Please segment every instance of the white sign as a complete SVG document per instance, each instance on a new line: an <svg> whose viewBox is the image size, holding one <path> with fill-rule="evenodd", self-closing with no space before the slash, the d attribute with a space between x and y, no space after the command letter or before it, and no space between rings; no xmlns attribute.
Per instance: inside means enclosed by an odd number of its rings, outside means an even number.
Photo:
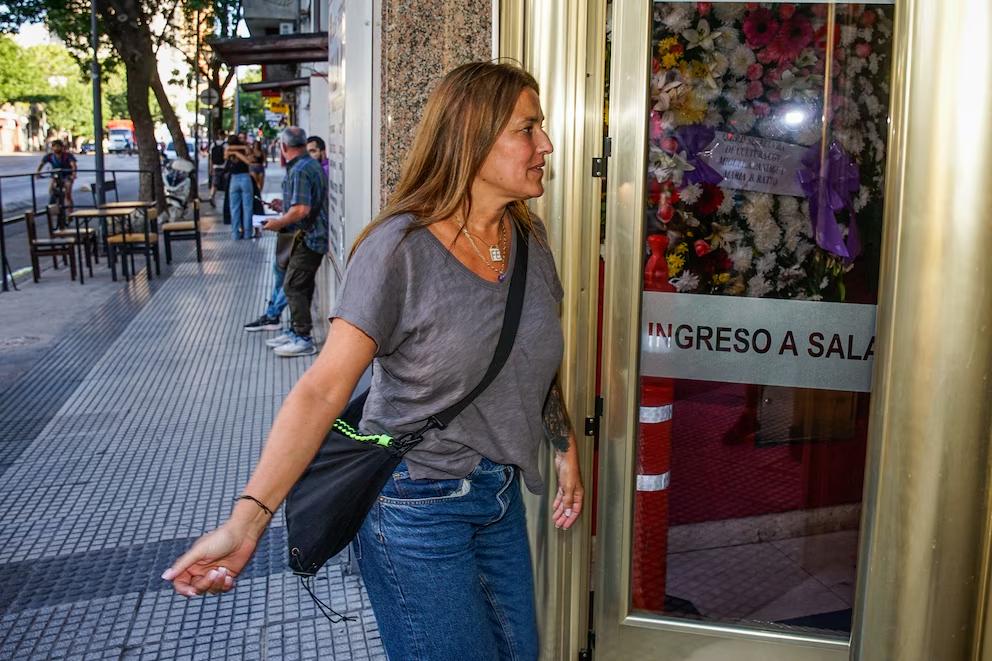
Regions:
<svg viewBox="0 0 992 661"><path fill-rule="evenodd" d="M729 133L717 133L716 140L699 156L726 179L721 185L735 189L795 196L804 196L796 175L807 148L784 142Z"/></svg>
<svg viewBox="0 0 992 661"><path fill-rule="evenodd" d="M875 347L875 306L867 305L652 292L645 292L642 299L641 332L641 375L650 376L860 392L869 392Z"/></svg>

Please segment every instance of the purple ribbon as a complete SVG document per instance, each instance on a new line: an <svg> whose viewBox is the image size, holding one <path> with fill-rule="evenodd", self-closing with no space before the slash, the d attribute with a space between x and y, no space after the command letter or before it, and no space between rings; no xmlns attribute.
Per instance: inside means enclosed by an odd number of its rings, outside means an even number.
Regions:
<svg viewBox="0 0 992 661"><path fill-rule="evenodd" d="M797 178L809 203L812 228L816 242L822 249L847 261L851 261L861 253L861 247L853 204L853 197L860 190L860 176L857 166L836 141L829 146L824 164L826 172L821 172L821 146L819 142L809 148L801 160L802 166L797 172ZM844 211L848 212L848 234L845 242L836 214Z"/></svg>
<svg viewBox="0 0 992 661"><path fill-rule="evenodd" d="M694 124L681 127L675 131L675 136L682 150L687 154L687 160L695 169L683 173L683 185L708 183L717 186L724 178L721 174L704 161L700 155L713 141L715 137L715 129L699 124Z"/></svg>

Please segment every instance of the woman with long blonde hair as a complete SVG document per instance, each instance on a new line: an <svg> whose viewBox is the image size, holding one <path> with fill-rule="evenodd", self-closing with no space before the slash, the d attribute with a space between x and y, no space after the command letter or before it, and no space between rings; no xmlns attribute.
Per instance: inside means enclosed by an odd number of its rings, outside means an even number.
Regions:
<svg viewBox="0 0 992 661"><path fill-rule="evenodd" d="M449 73L431 94L396 190L381 214L356 240L324 350L284 401L258 464L227 522L202 538L162 576L187 596L231 590L276 509L299 478L370 363L374 369L360 428L366 434L407 432L459 400L478 384L492 357L500 332L512 268L522 240L528 242L527 280L521 319L511 352L498 376L446 428L433 430L405 456L382 491L355 541L355 549L386 651L393 660L537 659L538 647L532 573L520 485L538 494L546 487L538 462L542 444L553 444L558 486L550 515L558 528L571 528L582 510L583 494L576 444L557 380L564 345L557 311L563 294L542 222L530 213L524 201L542 195L545 160L553 148L544 129L538 86L531 75L512 64L483 62L464 65Z"/></svg>

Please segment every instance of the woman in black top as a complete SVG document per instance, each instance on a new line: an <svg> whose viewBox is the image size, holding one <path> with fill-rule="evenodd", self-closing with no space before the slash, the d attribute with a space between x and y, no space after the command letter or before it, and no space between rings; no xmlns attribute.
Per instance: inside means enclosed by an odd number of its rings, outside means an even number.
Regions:
<svg viewBox="0 0 992 661"><path fill-rule="evenodd" d="M252 234L253 183L249 171L251 161L246 148L237 136L231 136L228 141L228 146L225 151L226 165L230 176L228 187L232 232L232 239L250 238Z"/></svg>

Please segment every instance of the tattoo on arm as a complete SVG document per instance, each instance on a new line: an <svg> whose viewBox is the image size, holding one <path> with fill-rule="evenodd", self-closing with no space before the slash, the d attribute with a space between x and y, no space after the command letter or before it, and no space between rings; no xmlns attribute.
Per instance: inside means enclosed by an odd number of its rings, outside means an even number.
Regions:
<svg viewBox="0 0 992 661"><path fill-rule="evenodd" d="M564 399L557 375L548 393L543 408L543 424L545 437L558 452L566 452L569 447L572 428L564 403Z"/></svg>

